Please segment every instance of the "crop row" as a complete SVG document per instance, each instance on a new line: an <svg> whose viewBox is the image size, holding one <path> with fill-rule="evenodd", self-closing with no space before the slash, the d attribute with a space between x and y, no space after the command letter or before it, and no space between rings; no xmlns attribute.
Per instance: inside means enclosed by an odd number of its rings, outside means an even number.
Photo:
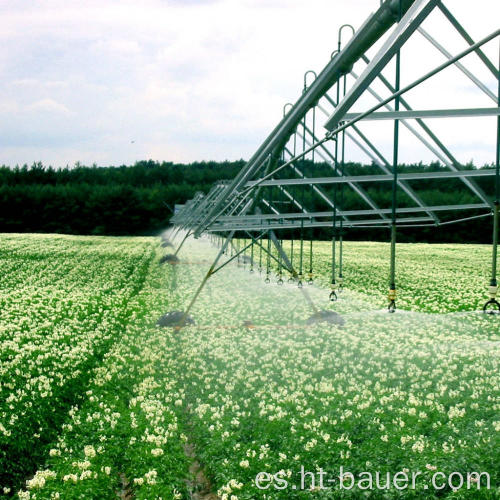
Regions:
<svg viewBox="0 0 500 500"><path fill-rule="evenodd" d="M104 357L102 364L93 370L90 382L80 405L71 408L57 441L49 451L44 464L26 484L26 488L17 494L21 499L70 498L101 499L116 497L146 499L156 498L173 499L186 498L188 460L184 452L186 439L175 410L183 405L183 394L174 387L176 380L171 374L173 332L162 330L155 326L155 320L165 307L165 294L160 286L162 277L158 275L158 263L156 259L150 264L144 286L129 304L134 319L127 324L111 349Z"/></svg>
<svg viewBox="0 0 500 500"><path fill-rule="evenodd" d="M20 483L33 469L43 454L45 446L54 438L70 407L78 402L91 370L98 365L126 324L131 313L127 303L143 284L153 254L152 247L145 241L105 240L97 238L79 239L68 237L29 236L7 236L3 238L1 260L3 272L0 282L3 305L1 309L0 388L0 486L11 487Z"/></svg>

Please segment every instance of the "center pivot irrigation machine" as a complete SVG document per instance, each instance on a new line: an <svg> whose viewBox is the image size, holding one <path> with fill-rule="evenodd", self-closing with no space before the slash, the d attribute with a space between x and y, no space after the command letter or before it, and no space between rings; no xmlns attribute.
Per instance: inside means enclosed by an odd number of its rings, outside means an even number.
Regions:
<svg viewBox="0 0 500 500"><path fill-rule="evenodd" d="M283 283L283 272L301 288L304 281L313 282L313 228L331 228L332 253L330 298L335 301L343 283L342 266L342 239L349 228L378 228L390 231L390 265L388 311L396 310L396 240L398 228L434 227L482 217L493 217L493 243L491 279L488 285L489 300L484 305L484 312L500 312L500 304L497 299L497 255L500 194L500 96L499 61L494 62L486 54L493 44L496 53L500 30L483 34L481 39L474 40L450 10L440 0L385 0L357 31L348 24L339 27L337 47L322 72L307 71L304 76L303 90L297 101L284 106L282 119L233 180L216 183L207 195L198 194L172 218L174 226L167 238L183 235L175 256L188 236L208 234L219 246L218 254L180 320L181 327L207 280L227 263L245 253L250 252L250 270L254 265L254 247L259 253L259 262L262 269L262 252L267 260L266 281L270 280L270 260L276 261L278 268L278 283ZM474 135L475 131L466 121L481 116L487 125L487 134L477 138L492 143L492 168L476 168L463 166L428 124L430 119L444 119ZM413 109L407 94L426 86L443 72L454 69L465 84L472 82L487 105L483 107L465 107L463 98L449 109ZM397 171L401 126L422 147L431 151L441 165L433 170ZM401 83L401 69L408 43L421 44L422 48L436 50L440 60L430 70L418 70L427 61L413 57L410 67L421 75L403 87ZM424 193L430 184L439 187L439 182L456 183L473 196L474 203L463 203L458 195L455 203L438 205L426 203ZM367 135L365 121L388 120L393 141L392 156L388 158ZM453 56L424 26L433 19L446 25L465 47ZM349 172L345 158L350 147L363 151L371 161L373 167L368 175ZM370 194L383 187L391 191L390 206L383 206ZM485 73L490 85L465 66L461 59L467 57ZM433 101L452 95L449 88L439 84L432 92ZM309 262L304 262L304 235L310 234ZM280 239L285 234L291 241L290 254L286 253ZM293 235L297 238L294 261ZM241 249L238 244L243 237L246 241ZM354 105L362 110L353 113ZM218 262L226 255L225 263Z"/></svg>

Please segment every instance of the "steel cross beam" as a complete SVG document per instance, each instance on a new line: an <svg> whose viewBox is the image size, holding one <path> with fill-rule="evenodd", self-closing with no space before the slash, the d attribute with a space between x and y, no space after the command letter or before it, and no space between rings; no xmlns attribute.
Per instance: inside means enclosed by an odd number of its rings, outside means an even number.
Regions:
<svg viewBox="0 0 500 500"><path fill-rule="evenodd" d="M375 112L362 119L362 121L405 119L426 118L437 118L460 117L475 117L496 116L500 115L500 110L497 106L496 108L480 108L458 109L445 109L423 110L416 111L412 110L401 111ZM355 118L361 113L346 113L345 118L347 121Z"/></svg>
<svg viewBox="0 0 500 500"><path fill-rule="evenodd" d="M271 220L266 223L228 223L218 226L212 224L207 230L207 232L240 231L255 231L289 229L296 229L305 228L303 229L325 227L332 228L332 220L322 221L316 221L304 220L299 220L285 221L282 223L272 222ZM343 221L343 227L357 227L361 226L380 227L389 227L391 224L391 219L386 221L379 219L365 219L367 220ZM396 219L396 224L402 227L406 224L427 222L434 226L435 225L433 219L429 217L407 217ZM340 227L340 222L336 222L334 227Z"/></svg>
<svg viewBox="0 0 500 500"><path fill-rule="evenodd" d="M393 180L392 174L373 174L371 175L360 175L337 177L327 177L287 179L273 179L249 181L246 185L249 189L257 184L261 186L291 185L312 184L334 184L354 182L388 182ZM420 172L406 173L402 173L397 176L404 180L416 180L441 179L479 177L486 177L495 176L495 169L487 168L472 170L448 171Z"/></svg>
<svg viewBox="0 0 500 500"><path fill-rule="evenodd" d="M225 223L226 222L249 221L258 221L282 219L298 219L331 217L331 211L323 211L304 213L281 213L272 209L276 213L270 214L247 215L240 217L225 216L219 218L217 222ZM425 207L435 211L449 211L472 210L490 208L485 203L476 203L474 204L440 205ZM389 208L374 210L364 209L358 210L339 210L338 215L342 214L350 217L355 216L378 215L381 213L386 214L391 214L391 209ZM397 213L424 213L426 210L420 207L399 207Z"/></svg>

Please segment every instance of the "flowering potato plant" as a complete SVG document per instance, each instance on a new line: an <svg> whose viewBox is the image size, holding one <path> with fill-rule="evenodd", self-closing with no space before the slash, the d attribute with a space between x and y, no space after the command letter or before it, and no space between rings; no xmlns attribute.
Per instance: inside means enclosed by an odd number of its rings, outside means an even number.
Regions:
<svg viewBox="0 0 500 500"><path fill-rule="evenodd" d="M89 498L191 499L199 486L188 470L194 453L214 494L221 500L319 498L499 498L500 401L499 378L500 336L498 318L475 313L482 296L478 286L486 281L488 250L480 246L398 245L400 291L397 314L385 313L387 266L381 244L345 242L344 290L336 303L328 300L329 267L327 243L315 243L315 285L298 289L295 283L266 284L256 269L249 274L249 263L230 264L211 277L190 313L197 324L180 329L157 327L156 320L168 311L184 311L217 251L205 238L185 242L178 262L175 266L159 263L164 251L157 240L146 238L82 238L58 236L6 235L0 243L3 274L0 283L4 307L0 311L1 359L0 446L0 496L28 499ZM326 470L333 476L342 468L353 474L420 471L420 479L412 490L320 489L317 484L299 488L298 472ZM455 488L447 484L438 491L428 488L435 472L449 473L488 472L491 488ZM337 324L307 323L320 310L335 311L343 320ZM272 477L264 489L259 488L255 478L264 473ZM471 287L470 297L464 293L466 282ZM280 490L285 478L289 487Z"/></svg>

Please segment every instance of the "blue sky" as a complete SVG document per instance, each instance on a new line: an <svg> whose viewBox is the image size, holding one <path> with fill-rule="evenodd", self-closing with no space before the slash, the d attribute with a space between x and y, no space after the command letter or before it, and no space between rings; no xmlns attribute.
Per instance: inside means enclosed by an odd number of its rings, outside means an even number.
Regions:
<svg viewBox="0 0 500 500"><path fill-rule="evenodd" d="M0 129L1 163L12 165L39 161L56 166L72 165L76 162L103 165L129 163L142 159L175 161L214 160L249 158L281 117L283 103L297 99L301 91L303 73L310 68L320 72L336 45L338 25L351 22L357 28L379 4L378 0L218 0L74 1L19 1L3 0L0 4L0 73ZM461 124L435 123L437 129L461 161L475 160L479 163L493 161L494 137L491 118L472 122L473 135ZM493 106L491 102L457 72L451 71L437 83L411 95L415 108L457 107L457 101L480 106ZM499 27L500 5L490 0L476 0L472 9L470 2L447 1L476 39ZM403 73L408 80L421 74L420 62L425 70L444 60L420 39L405 49ZM445 24L438 12L428 22L428 28L453 54L463 49L465 44ZM403 133L401 159L405 161L433 159L431 155ZM366 125L366 130L383 151L390 151L390 127ZM495 92L495 80L472 58L469 64ZM356 160L367 159L360 151L353 147L348 149L348 158ZM485 48L496 64L498 58L498 43Z"/></svg>

